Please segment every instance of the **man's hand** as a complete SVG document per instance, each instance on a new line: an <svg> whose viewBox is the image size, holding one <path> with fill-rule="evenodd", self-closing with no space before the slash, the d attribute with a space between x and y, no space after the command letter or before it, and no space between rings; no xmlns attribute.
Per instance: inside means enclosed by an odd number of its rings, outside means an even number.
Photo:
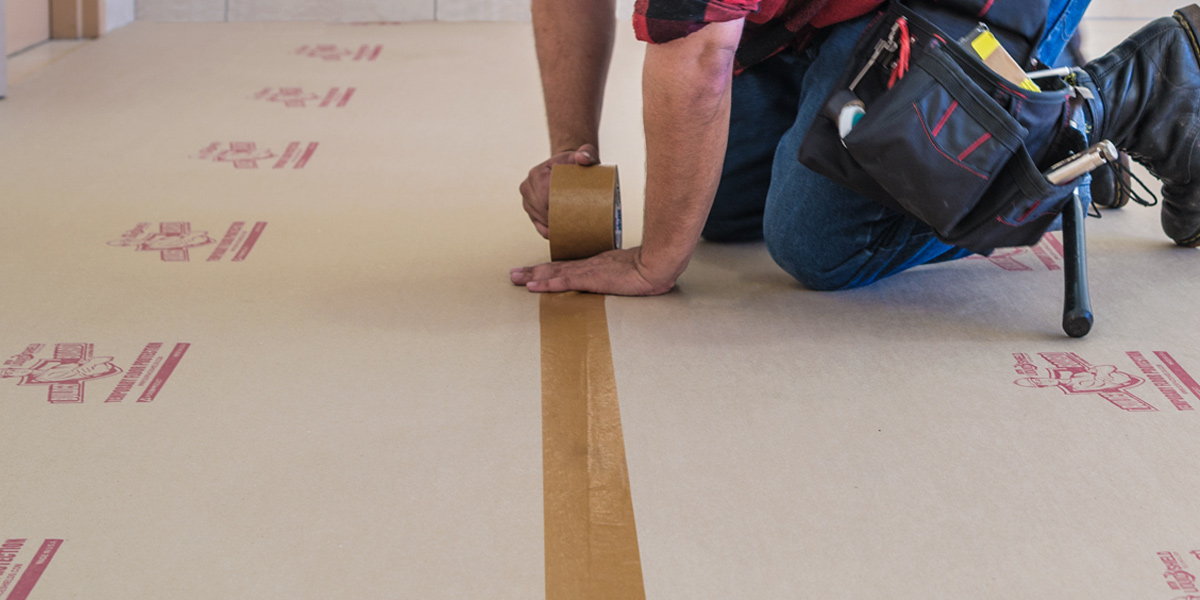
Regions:
<svg viewBox="0 0 1200 600"><path fill-rule="evenodd" d="M599 164L598 150L591 144L584 144L577 149L558 153L531 169L526 179L521 184L519 189L523 200L523 207L541 236L548 239L548 199L552 166L560 164L574 164L589 166Z"/></svg>
<svg viewBox="0 0 1200 600"><path fill-rule="evenodd" d="M536 266L515 268L510 271L511 280L516 285L524 285L530 292L551 292L576 291L633 296L659 295L671 290L683 267L653 268L643 263L641 246L629 249L609 251L588 259L541 264Z"/></svg>
<svg viewBox="0 0 1200 600"><path fill-rule="evenodd" d="M534 292L555 292L571 290L618 295L657 295L670 291L692 257L719 182L728 135L733 63L744 20L713 23L686 37L647 48L643 74L644 121L647 145L644 244L633 249L609 251L585 260L545 264L511 270L511 281ZM547 200L550 160L530 174L530 190L536 190L535 173L542 168ZM564 143L556 149L585 146L578 142ZM547 235L544 216L539 231ZM549 202L526 203L545 208ZM529 214L538 225L534 210ZM594 136L580 141L594 142Z"/></svg>

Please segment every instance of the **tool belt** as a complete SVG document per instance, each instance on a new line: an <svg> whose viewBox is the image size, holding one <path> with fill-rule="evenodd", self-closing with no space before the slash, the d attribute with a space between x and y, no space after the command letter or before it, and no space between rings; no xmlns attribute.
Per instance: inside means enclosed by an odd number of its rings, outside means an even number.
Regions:
<svg viewBox="0 0 1200 600"><path fill-rule="evenodd" d="M1069 126L1077 92L1061 78L1038 79L1035 86L1022 87L997 73L968 45L959 43L982 23L1023 70L1034 68L1033 52L1046 24L1047 1L981 0L893 0L864 31L846 69L805 137L798 160L813 170L884 205L928 224L943 242L985 254L997 247L1035 245L1071 197L1077 182L1053 186L1043 175L1043 169L1087 147L1085 135Z"/></svg>

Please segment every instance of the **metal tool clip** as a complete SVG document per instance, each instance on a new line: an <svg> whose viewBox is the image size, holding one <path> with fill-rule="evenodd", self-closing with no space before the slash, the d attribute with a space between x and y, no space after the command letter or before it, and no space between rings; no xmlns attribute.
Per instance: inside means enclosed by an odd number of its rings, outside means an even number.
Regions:
<svg viewBox="0 0 1200 600"><path fill-rule="evenodd" d="M1102 140L1092 146L1053 165L1044 175L1051 184L1060 185L1073 180L1107 162L1117 161L1118 153L1116 147L1107 140Z"/></svg>
<svg viewBox="0 0 1200 600"><path fill-rule="evenodd" d="M852 81L849 86L849 90L854 91L856 87L868 71L880 58L884 51L894 54L900 47L896 37L900 29L900 24L897 20L893 25L887 38L881 39L876 43L873 53L867 62Z"/></svg>

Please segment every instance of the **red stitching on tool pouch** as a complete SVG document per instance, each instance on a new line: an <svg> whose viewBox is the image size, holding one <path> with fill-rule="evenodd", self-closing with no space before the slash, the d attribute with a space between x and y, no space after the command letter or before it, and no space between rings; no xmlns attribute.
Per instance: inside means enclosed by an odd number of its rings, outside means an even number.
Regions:
<svg viewBox="0 0 1200 600"><path fill-rule="evenodd" d="M1039 208L1042 203L1041 201L1037 201L1018 218L1017 221L1019 223L1023 223L1032 214Z"/></svg>
<svg viewBox="0 0 1200 600"><path fill-rule="evenodd" d="M957 100L954 100L944 114L932 131L932 135L936 137L947 122L953 112L957 109L958 105Z"/></svg>
<svg viewBox="0 0 1200 600"><path fill-rule="evenodd" d="M952 163L985 180L989 180L989 177L961 163L941 149L933 138L929 133L928 127L921 114L919 109L914 102L912 105L917 114L917 116L922 125L922 128L925 132L929 141L934 148L936 150Z"/></svg>
<svg viewBox="0 0 1200 600"><path fill-rule="evenodd" d="M977 149L991 137L991 133L986 132L961 153L958 157L959 161L964 161L967 157Z"/></svg>

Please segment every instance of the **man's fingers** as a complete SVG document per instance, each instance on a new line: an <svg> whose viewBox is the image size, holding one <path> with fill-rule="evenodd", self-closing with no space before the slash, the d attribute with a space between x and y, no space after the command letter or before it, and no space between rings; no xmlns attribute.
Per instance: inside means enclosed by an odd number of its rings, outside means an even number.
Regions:
<svg viewBox="0 0 1200 600"><path fill-rule="evenodd" d="M557 276L560 268L560 264L550 263L543 264L530 267L521 267L510 270L510 276L513 283L517 285L525 285L531 282L549 279Z"/></svg>
<svg viewBox="0 0 1200 600"><path fill-rule="evenodd" d="M588 291L572 287L570 278L566 276L561 276L544 280L532 281L526 286L529 291L543 293L550 293L570 291L579 289L579 291Z"/></svg>
<svg viewBox="0 0 1200 600"><path fill-rule="evenodd" d="M599 164L599 152L593 144L585 144L574 150L568 150L554 154L551 158L534 168L536 169L544 169L548 177L550 169L555 165L566 164L576 164L584 166L590 166Z"/></svg>
<svg viewBox="0 0 1200 600"><path fill-rule="evenodd" d="M540 224L544 226L548 225L547 212L547 208L542 206L533 196L524 196L523 201L523 207L532 221L536 224Z"/></svg>
<svg viewBox="0 0 1200 600"><path fill-rule="evenodd" d="M576 150L560 152L530 170L526 179L518 186L523 200L523 207L541 236L548 239L548 199L552 166L559 164L576 164L587 166L599 164L599 153L594 144L585 144Z"/></svg>
<svg viewBox="0 0 1200 600"><path fill-rule="evenodd" d="M515 268L510 271L510 278L515 285L524 285L531 291L566 291L572 288L562 287L571 284L571 279L565 271L569 271L574 262L564 262L562 263L545 263L530 267Z"/></svg>
<svg viewBox="0 0 1200 600"><path fill-rule="evenodd" d="M665 293L673 287L674 281L655 283L646 278L637 265L637 249L609 251L588 259L547 263L526 267L520 267L509 270L512 284L525 286L528 291L538 293L572 291L624 295L653 295Z"/></svg>
<svg viewBox="0 0 1200 600"><path fill-rule="evenodd" d="M546 234L542 231L548 226L547 209L546 204L539 199L533 175L522 183L519 188L522 197L523 207L525 211L538 229L545 238Z"/></svg>
<svg viewBox="0 0 1200 600"><path fill-rule="evenodd" d="M545 263L537 266L512 269L510 275L514 285L525 285L529 291L537 293L575 291L594 292L598 290L595 267L584 261L568 261L557 263Z"/></svg>
<svg viewBox="0 0 1200 600"><path fill-rule="evenodd" d="M513 284L518 285L525 285L534 279L533 271L534 267L519 267L510 270L510 277Z"/></svg>

